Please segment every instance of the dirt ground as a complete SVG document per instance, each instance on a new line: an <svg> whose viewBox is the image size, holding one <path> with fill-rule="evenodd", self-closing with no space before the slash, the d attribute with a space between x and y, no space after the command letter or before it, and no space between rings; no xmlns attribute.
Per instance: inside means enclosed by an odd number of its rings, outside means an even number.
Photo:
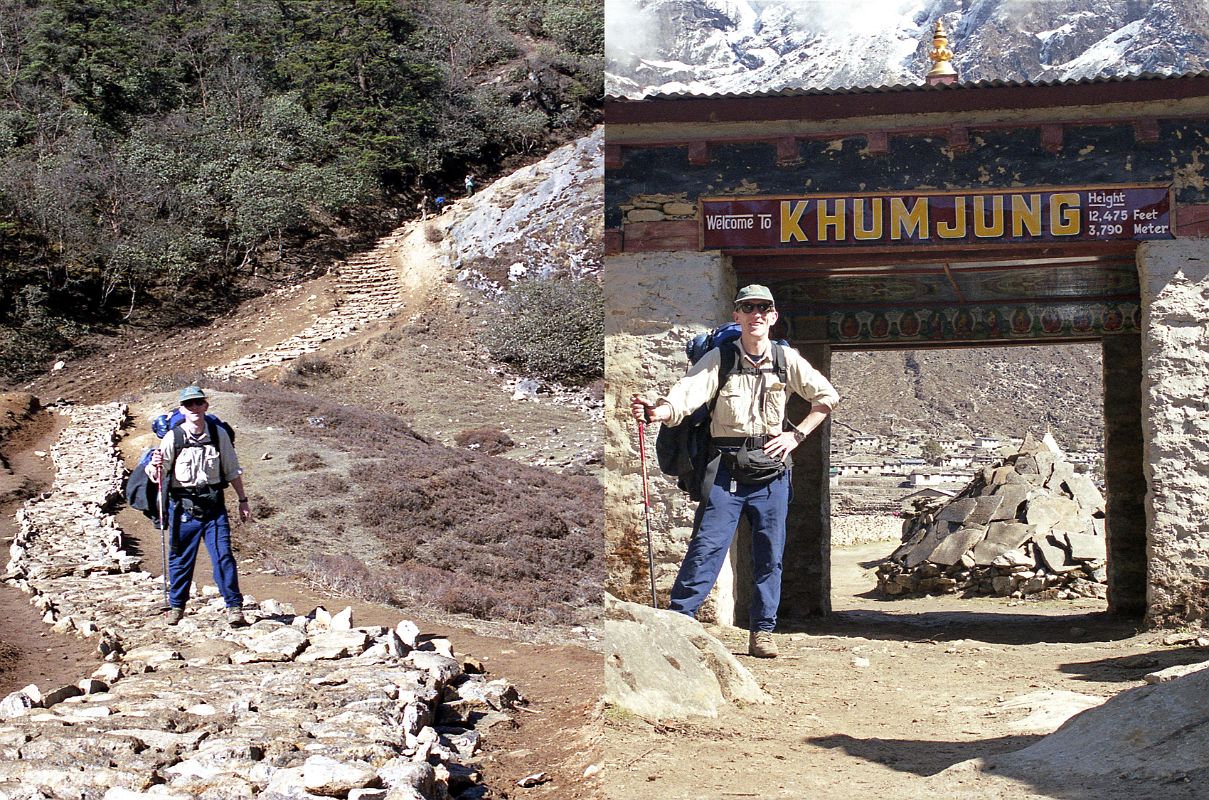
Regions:
<svg viewBox="0 0 1209 800"><path fill-rule="evenodd" d="M710 628L747 665L773 702L725 709L719 718L652 724L609 708L606 712L606 790L609 797L695 800L738 797L836 799L858 797L1039 797L1100 799L1114 796L1112 787L1032 785L1027 776L1013 776L1018 793L981 794L977 783L961 785L952 777L929 777L965 760L1023 748L1058 726L1025 724L1028 708L1011 708L1011 700L1047 691L1064 691L1106 698L1143 683L1142 676L1157 669L1209 659L1205 648L1163 646L1164 633L1139 631L1134 621L1109 618L1101 600L1023 602L989 598L972 600L949 596L886 601L873 598L875 564L893 548L893 543L872 543L833 552L833 615L802 630L777 634L781 657L762 661L746 656L746 632L731 628Z"/></svg>

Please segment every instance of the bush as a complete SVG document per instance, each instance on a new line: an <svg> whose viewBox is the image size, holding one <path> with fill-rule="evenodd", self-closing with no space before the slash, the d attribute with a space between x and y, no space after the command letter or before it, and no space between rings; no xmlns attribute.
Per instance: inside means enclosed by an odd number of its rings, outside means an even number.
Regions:
<svg viewBox="0 0 1209 800"><path fill-rule="evenodd" d="M460 446L468 449L477 450L488 455L497 455L514 446L514 441L503 431L497 427L491 426L485 426L477 428L465 430L455 434L454 440Z"/></svg>
<svg viewBox="0 0 1209 800"><path fill-rule="evenodd" d="M548 0L541 24L546 33L563 48L584 55L593 55L603 52L604 44L604 22L602 4L593 0Z"/></svg>
<svg viewBox="0 0 1209 800"><path fill-rule="evenodd" d="M603 296L600 284L594 280L575 281L567 279L527 281L517 284L509 292L503 304L503 309L493 325L488 326L485 343L494 358L512 365L522 372L553 380L576 384L587 384L603 376L603 347L604 329Z"/></svg>

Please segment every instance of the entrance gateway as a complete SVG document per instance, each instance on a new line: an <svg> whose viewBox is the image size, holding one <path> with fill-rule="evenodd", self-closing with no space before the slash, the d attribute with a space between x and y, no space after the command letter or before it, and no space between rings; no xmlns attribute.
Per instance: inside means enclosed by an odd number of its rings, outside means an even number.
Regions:
<svg viewBox="0 0 1209 800"><path fill-rule="evenodd" d="M684 372L683 340L728 315L736 287L754 281L771 286L792 344L826 374L833 350L1099 342L1103 350L1109 606L1114 613L1143 614L1151 624L1178 624L1209 616L1209 240L1209 73L1176 77L1144 77L1029 85L994 82L839 91L790 91L738 96L668 96L606 102L606 301L611 487L607 503L612 587L622 591L635 565L627 564L639 461L626 413L629 393L669 385ZM788 622L830 612L829 425L795 451L794 489L780 618ZM692 513L674 487L655 480L660 588L666 593L687 543ZM745 620L746 569L736 549L717 593L718 615L726 622Z"/></svg>

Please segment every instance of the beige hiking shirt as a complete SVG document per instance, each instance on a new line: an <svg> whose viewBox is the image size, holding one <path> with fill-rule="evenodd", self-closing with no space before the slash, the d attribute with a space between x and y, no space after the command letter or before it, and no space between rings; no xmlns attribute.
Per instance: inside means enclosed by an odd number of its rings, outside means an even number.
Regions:
<svg viewBox="0 0 1209 800"><path fill-rule="evenodd" d="M742 437L781 433L785 406L790 392L796 393L814 405L823 405L832 410L839 401L838 394L830 382L793 348L785 347L787 382L783 384L775 372L763 372L752 374L733 374L719 393L711 422L711 437ZM668 404L673 415L664 424L676 425L698 408L708 403L717 390L721 361L720 348L715 348L702 357L657 403ZM735 341L722 346L735 348L739 364L753 365L743 352L739 342ZM772 349L771 345L766 356L755 367L772 367Z"/></svg>
<svg viewBox="0 0 1209 800"><path fill-rule="evenodd" d="M220 425L216 425L219 443L211 443L207 425L200 437L194 437L182 426L186 443L191 441L205 445L201 447L185 447L176 459L169 487L191 489L231 481L243 473L236 452L225 429ZM171 431L162 439L160 446L165 464L171 463L175 452L174 436ZM221 448L221 472L219 453Z"/></svg>

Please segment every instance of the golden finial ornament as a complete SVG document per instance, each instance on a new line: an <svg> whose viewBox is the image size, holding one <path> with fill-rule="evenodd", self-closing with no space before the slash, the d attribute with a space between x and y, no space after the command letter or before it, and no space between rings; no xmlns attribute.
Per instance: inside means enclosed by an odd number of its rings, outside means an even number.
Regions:
<svg viewBox="0 0 1209 800"><path fill-rule="evenodd" d="M953 52L948 45L948 36L944 28L942 20L938 19L933 36L933 46L929 55L934 64L927 74L926 79L928 84L949 84L957 81L958 74L951 62Z"/></svg>

